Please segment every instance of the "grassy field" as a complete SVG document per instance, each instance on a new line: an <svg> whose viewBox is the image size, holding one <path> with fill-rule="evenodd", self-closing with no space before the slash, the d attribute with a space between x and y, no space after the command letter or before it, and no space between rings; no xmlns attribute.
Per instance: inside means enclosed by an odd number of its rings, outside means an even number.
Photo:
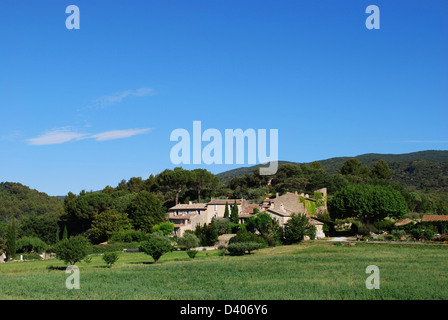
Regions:
<svg viewBox="0 0 448 320"><path fill-rule="evenodd" d="M64 286L68 276L65 272L65 263L54 259L43 261L13 262L0 265L0 299L174 299L178 300L189 299L271 300L288 299L298 300L305 299L448 299L448 246L438 246L379 244L360 244L353 246L337 246L329 242L314 241L297 245L267 248L246 256L218 256L217 251L201 252L192 261L185 252L173 252L163 256L157 264L152 263L152 258L142 253L121 253L119 261L110 269L106 267L100 255L92 255L92 262L79 262L81 290L69 290ZM380 270L380 290L366 290L365 281L368 276L365 272L367 265L377 265Z"/></svg>

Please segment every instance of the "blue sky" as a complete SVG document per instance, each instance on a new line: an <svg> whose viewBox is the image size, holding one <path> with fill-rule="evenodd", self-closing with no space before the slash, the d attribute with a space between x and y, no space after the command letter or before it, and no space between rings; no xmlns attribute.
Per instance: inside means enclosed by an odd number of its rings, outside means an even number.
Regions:
<svg viewBox="0 0 448 320"><path fill-rule="evenodd" d="M170 132L182 127L192 132L192 121L201 120L203 129L279 129L279 160L306 162L340 156L353 156L365 153L404 153L425 150L448 150L448 86L448 4L446 0L423 1L369 0L326 1L322 0L212 0L99 1L1 0L0 5L0 168L0 180L19 182L52 195L63 195L70 191L97 190L134 176L146 177L176 166L170 162L170 150L176 143L170 141ZM66 7L73 4L80 8L80 30L69 30L65 27ZM380 30L369 30L365 27L366 7L373 4L380 8ZM235 168L239 165L184 165L189 169L203 167L215 173Z"/></svg>

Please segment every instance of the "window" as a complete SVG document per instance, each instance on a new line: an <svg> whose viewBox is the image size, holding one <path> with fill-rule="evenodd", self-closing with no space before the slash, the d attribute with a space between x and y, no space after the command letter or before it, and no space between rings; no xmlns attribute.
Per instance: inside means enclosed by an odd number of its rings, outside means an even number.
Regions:
<svg viewBox="0 0 448 320"><path fill-rule="evenodd" d="M214 206L214 211L217 211L218 210L218 206L216 203Z"/></svg>

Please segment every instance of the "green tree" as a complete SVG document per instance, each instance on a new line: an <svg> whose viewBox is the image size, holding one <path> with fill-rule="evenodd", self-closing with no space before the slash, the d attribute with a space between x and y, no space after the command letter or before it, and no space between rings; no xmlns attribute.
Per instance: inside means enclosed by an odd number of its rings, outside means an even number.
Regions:
<svg viewBox="0 0 448 320"><path fill-rule="evenodd" d="M172 170L167 169L158 175L159 184L175 192L175 204L177 205L179 202L179 196L184 192L191 180L192 176L191 172L180 167L177 167Z"/></svg>
<svg viewBox="0 0 448 320"><path fill-rule="evenodd" d="M230 218L232 222L237 224L239 223L239 219L238 208L236 200L235 200L234 204L231 210L231 214Z"/></svg>
<svg viewBox="0 0 448 320"><path fill-rule="evenodd" d="M197 191L198 201L200 204L201 200L201 193L202 191L207 189L211 189L219 185L219 179L214 175L210 172L204 169L196 169L191 172L190 186Z"/></svg>
<svg viewBox="0 0 448 320"><path fill-rule="evenodd" d="M371 172L371 176L374 178L383 179L387 180L391 179L394 174L394 172L389 166L387 162L381 159L374 166Z"/></svg>
<svg viewBox="0 0 448 320"><path fill-rule="evenodd" d="M139 249L143 252L149 255L154 259L155 263L158 263L158 261L163 254L170 252L174 249L168 237L160 233L153 233L147 241L142 242Z"/></svg>
<svg viewBox="0 0 448 320"><path fill-rule="evenodd" d="M190 250L190 249L198 247L200 244L200 242L198 238L195 234L191 233L185 233L183 237L179 238L178 243L179 247L186 250Z"/></svg>
<svg viewBox="0 0 448 320"><path fill-rule="evenodd" d="M133 225L136 230L141 230L150 233L154 225L165 221L165 211L160 200L153 194L147 191L140 191L137 195L131 202L127 212L130 219Z"/></svg>
<svg viewBox="0 0 448 320"><path fill-rule="evenodd" d="M298 214L293 214L284 227L284 240L285 244L291 244L298 243L302 241L305 235L312 237L313 233L313 229L315 229L315 226L311 225L309 219L306 215Z"/></svg>
<svg viewBox="0 0 448 320"><path fill-rule="evenodd" d="M70 265L75 265L77 262L82 260L87 257L88 253L88 249L89 241L85 237L81 236L73 236L69 238L59 241L53 248L57 258L64 261L66 263L70 263Z"/></svg>
<svg viewBox="0 0 448 320"><path fill-rule="evenodd" d="M229 206L227 200L225 204L224 218L229 218Z"/></svg>
<svg viewBox="0 0 448 320"><path fill-rule="evenodd" d="M96 244L101 242L108 241L112 234L115 233L132 229L131 223L126 213L119 213L112 210L107 210L97 215L96 215L92 223L91 233L92 239Z"/></svg>
<svg viewBox="0 0 448 320"><path fill-rule="evenodd" d="M63 240L68 239L68 234L67 225L64 225L63 235L62 238Z"/></svg>
<svg viewBox="0 0 448 320"><path fill-rule="evenodd" d="M364 222L368 224L372 224L376 221L389 217L398 219L403 217L407 212L408 208L405 200L401 193L389 186L361 184L352 184L335 193L328 205L331 217L334 219L338 218L343 219L351 217L359 218Z"/></svg>
<svg viewBox="0 0 448 320"><path fill-rule="evenodd" d="M167 236L171 234L174 230L174 224L169 222L164 222L154 225L153 230L155 232L160 232Z"/></svg>
<svg viewBox="0 0 448 320"><path fill-rule="evenodd" d="M356 158L351 158L346 161L343 165L339 171L342 175L349 175L366 177L370 175L370 172L367 166L361 164L360 161Z"/></svg>
<svg viewBox="0 0 448 320"><path fill-rule="evenodd" d="M16 245L17 237L16 222L14 217L13 216L9 224L6 235L6 248L8 256L8 259L12 259L16 253Z"/></svg>

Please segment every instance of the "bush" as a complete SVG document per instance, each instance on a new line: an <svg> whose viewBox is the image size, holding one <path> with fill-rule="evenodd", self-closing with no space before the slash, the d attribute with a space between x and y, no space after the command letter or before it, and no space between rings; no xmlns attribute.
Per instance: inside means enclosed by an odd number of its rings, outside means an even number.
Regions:
<svg viewBox="0 0 448 320"><path fill-rule="evenodd" d="M217 242L218 238L218 233L214 223L209 223L211 224L204 224L202 228L200 225L197 225L195 230L195 234L198 238L200 240L200 244L203 246L212 246Z"/></svg>
<svg viewBox="0 0 448 320"><path fill-rule="evenodd" d="M230 223L231 223L229 218L218 218L214 220L213 221L219 236L220 235L228 233Z"/></svg>
<svg viewBox="0 0 448 320"><path fill-rule="evenodd" d="M246 250L249 254L253 251L261 248L261 244L256 242L236 242L238 243L233 243L228 245L227 250L229 251L230 255L241 255L245 254Z"/></svg>
<svg viewBox="0 0 448 320"><path fill-rule="evenodd" d="M390 220L386 220L385 218L385 220L377 221L374 223L374 227L380 231L389 231L394 228L394 222Z"/></svg>
<svg viewBox="0 0 448 320"><path fill-rule="evenodd" d="M34 252L36 253L45 251L47 247L47 244L40 239L36 237L24 237L20 239L19 239L16 244L16 252L19 253L29 253Z"/></svg>
<svg viewBox="0 0 448 320"><path fill-rule="evenodd" d="M251 232L245 230L241 230L237 232L236 236L232 237L229 241L229 244L239 243L246 242L252 242L259 243L261 248L262 247L266 247L267 245L267 241L260 236L259 236Z"/></svg>
<svg viewBox="0 0 448 320"><path fill-rule="evenodd" d="M105 252L103 256L103 259L110 268L111 268L114 263L119 259L119 254L116 252Z"/></svg>
<svg viewBox="0 0 448 320"><path fill-rule="evenodd" d="M246 229L244 224L230 223L229 222L228 229L228 233L232 234L236 234L239 231L243 229Z"/></svg>
<svg viewBox="0 0 448 320"><path fill-rule="evenodd" d="M88 254L88 249L89 241L84 237L80 236L70 237L70 238L59 241L53 248L57 258L71 265L75 265L76 262L80 261L85 258Z"/></svg>
<svg viewBox="0 0 448 320"><path fill-rule="evenodd" d="M198 252L199 251L193 250L188 250L187 252L188 256L192 259L194 259L196 255Z"/></svg>
<svg viewBox="0 0 448 320"><path fill-rule="evenodd" d="M200 244L200 242L198 238L195 234L190 233L186 233L184 236L178 239L178 246L183 249L188 250L198 247Z"/></svg>
<svg viewBox="0 0 448 320"><path fill-rule="evenodd" d="M161 256L166 253L173 251L173 246L171 243L170 239L166 236L160 233L153 233L148 240L142 243L139 249L145 253L149 255L154 259L155 263L157 263Z"/></svg>
<svg viewBox="0 0 448 320"><path fill-rule="evenodd" d="M170 234L174 231L174 224L169 222L163 222L153 226L153 231L156 232L161 232L166 236Z"/></svg>

